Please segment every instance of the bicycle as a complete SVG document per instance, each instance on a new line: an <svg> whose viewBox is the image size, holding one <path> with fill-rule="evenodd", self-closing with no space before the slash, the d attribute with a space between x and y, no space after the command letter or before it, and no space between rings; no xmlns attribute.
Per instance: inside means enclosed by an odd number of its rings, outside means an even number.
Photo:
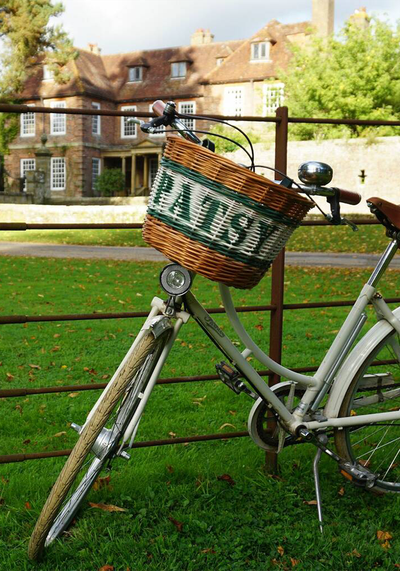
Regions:
<svg viewBox="0 0 400 571"><path fill-rule="evenodd" d="M241 353L192 294L191 288L200 255L182 252L192 241L181 243L177 231L173 230L172 246L164 235L166 215L158 213L161 220L146 221L144 233L152 244L168 254L173 261L164 267L160 275L161 286L168 295L166 300L154 297L148 317L133 344L82 426L72 423L79 437L44 506L31 537L28 553L31 559L39 559L43 550L67 529L103 468L119 457L130 459L126 449L132 447L143 411L181 327L192 318L218 348L226 360L216 366L222 381L236 393L244 393L254 401L248 420L249 435L258 447L277 453L287 446L309 441L316 446L316 456L313 464L320 530L323 523L318 464L323 452L336 462L342 474L357 485L375 493L400 492L400 376L400 307L392 312L377 290L377 286L399 246L400 230L400 207L377 198L371 198L368 205L386 229L391 240L314 375L309 376L295 372L273 361L251 338L238 318L228 286L252 287L264 274L271 260L257 268L255 262L250 270L245 267L243 244L247 244L249 226L242 215L234 213L235 204L221 208L224 213L231 212L230 239L241 248L239 261L231 259L217 267L220 274L213 274L215 268L206 257L200 273L219 282L220 293L228 318L245 349ZM290 202L278 214L272 212L274 231L258 220L252 260L256 262L266 243L270 258L279 252L287 237L312 205L312 195L326 196L331 208L330 221L334 224L347 223L340 215L340 202L358 204L359 194L326 186L332 178L332 169L322 163L308 162L299 169L300 185L285 176L279 185L265 180L274 198L280 187ZM189 151L189 163L199 153L204 164L214 156L211 141L202 141L186 127L172 102L166 104L157 101L153 108L158 117L140 125L145 133L169 125L187 140L174 137L171 144L177 162ZM177 196L170 194L179 182L180 170L166 172L173 162L168 151L150 199L149 213L168 208L179 229L189 211L190 189L181 186ZM273 372L287 380L270 387L247 360L250 354ZM355 344L366 319L365 309L370 302L375 309L379 321ZM257 175L222 158L219 166L225 178L234 167L239 177L249 172L250 185ZM213 222L222 231L215 207L212 211L212 197L206 200L209 216L200 220L209 235ZM249 208L250 201L241 195L233 198L234 204L238 199L242 208ZM291 200L302 211L293 225ZM194 185L205 184L204 172L194 175ZM212 192L223 192L220 183L213 182ZM178 263L170 251L172 247L183 260ZM211 261L221 258L220 252L211 252ZM254 216L262 215L259 205L254 205ZM239 268L232 278L231 267ZM198 203L193 208L199 218ZM336 450L329 444L332 436Z"/></svg>

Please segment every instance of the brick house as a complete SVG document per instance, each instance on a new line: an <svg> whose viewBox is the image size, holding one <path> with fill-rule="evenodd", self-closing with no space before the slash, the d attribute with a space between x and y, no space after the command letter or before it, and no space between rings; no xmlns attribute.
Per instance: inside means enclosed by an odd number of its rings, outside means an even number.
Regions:
<svg viewBox="0 0 400 571"><path fill-rule="evenodd" d="M277 107L283 103L284 87L278 78L278 70L285 67L290 59L290 43L304 42L313 28L325 35L333 31L333 0L313 0L313 21L284 25L275 20L270 22L249 39L214 43L212 34L207 30L197 30L192 36L190 46L132 52L114 55L102 55L97 45L89 45L87 50L79 49L79 57L68 65L71 79L67 84L59 85L55 83L45 66L38 66L37 72L28 79L20 99L28 105L109 110L150 111L150 105L155 99L174 100L179 111L188 114L253 115L272 115ZM19 135L10 146L10 154L5 159L6 170L10 174L9 185L17 185L15 177L22 176L37 166L36 153L40 150L43 133L47 138L46 148L51 152L50 200L68 202L84 197L96 197L95 179L105 168L120 168L125 174L126 194L132 196L147 195L155 175L165 139L165 132L146 136L124 117L26 113L21 115ZM194 120L186 120L191 128L204 128L204 123Z"/></svg>

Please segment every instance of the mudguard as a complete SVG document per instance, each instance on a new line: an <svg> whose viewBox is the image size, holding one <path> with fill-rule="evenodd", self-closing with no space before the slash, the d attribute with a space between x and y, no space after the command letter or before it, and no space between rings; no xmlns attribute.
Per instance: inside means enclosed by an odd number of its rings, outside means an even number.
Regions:
<svg viewBox="0 0 400 571"><path fill-rule="evenodd" d="M349 355L340 369L335 381L332 387L329 398L324 409L324 417L337 419L342 401L354 377L365 359L374 348L377 345L394 329L387 321L382 319L376 323L358 343ZM400 307L393 312L396 317L400 319Z"/></svg>

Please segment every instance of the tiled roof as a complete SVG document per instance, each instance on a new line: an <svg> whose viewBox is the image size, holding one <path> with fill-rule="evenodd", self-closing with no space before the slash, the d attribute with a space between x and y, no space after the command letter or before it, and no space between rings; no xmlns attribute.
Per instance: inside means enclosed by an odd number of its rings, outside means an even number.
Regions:
<svg viewBox="0 0 400 571"><path fill-rule="evenodd" d="M107 55L102 57L108 77L113 87L116 100L121 102L144 99L153 100L158 98L198 96L202 94L202 88L200 83L204 76L216 67L216 59L223 53L233 53L244 41L219 42L196 46L179 47L144 51L113 55ZM143 59L149 67L143 70L143 81L127 83L128 73L128 67L139 65ZM184 79L171 79L171 62L187 61L187 73Z"/></svg>
<svg viewBox="0 0 400 571"><path fill-rule="evenodd" d="M249 39L224 42L212 42L207 44L141 51L112 55L103 55L79 48L79 57L67 65L72 77L68 83L60 85L50 81L42 81L42 69L39 65L37 72L27 80L21 99L31 99L74 96L84 94L95 98L112 100L117 103L153 100L159 98L182 98L197 97L203 95L203 84L228 83L263 79L276 76L278 69L286 67L290 57L288 46L291 40L309 33L311 23L307 22L297 24L285 25L273 20L266 25ZM251 62L251 43L264 40L270 41L270 61ZM171 62L186 61L187 69L185 78L171 78ZM128 82L129 67L143 66L143 80L136 82ZM217 58L224 58L223 64L217 66Z"/></svg>
<svg viewBox="0 0 400 571"><path fill-rule="evenodd" d="M210 72L204 79L204 83L210 84L239 82L255 80L262 80L268 78L276 77L278 70L286 67L289 61L291 53L289 47L290 39L298 34L306 34L310 33L311 22L304 22L296 24L283 25L276 20L272 20L265 26L250 38L244 42L224 61L222 65ZM251 61L251 44L260 41L270 41L270 59L267 61Z"/></svg>

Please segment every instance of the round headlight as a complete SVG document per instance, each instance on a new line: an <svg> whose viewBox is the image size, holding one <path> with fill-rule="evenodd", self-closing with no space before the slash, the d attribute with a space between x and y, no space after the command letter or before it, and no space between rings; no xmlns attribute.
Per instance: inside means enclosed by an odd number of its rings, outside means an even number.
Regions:
<svg viewBox="0 0 400 571"><path fill-rule="evenodd" d="M192 282L192 278L190 272L186 269L178 264L170 264L161 271L160 280L161 285L166 292L170 295L176 296L185 294L190 289Z"/></svg>

